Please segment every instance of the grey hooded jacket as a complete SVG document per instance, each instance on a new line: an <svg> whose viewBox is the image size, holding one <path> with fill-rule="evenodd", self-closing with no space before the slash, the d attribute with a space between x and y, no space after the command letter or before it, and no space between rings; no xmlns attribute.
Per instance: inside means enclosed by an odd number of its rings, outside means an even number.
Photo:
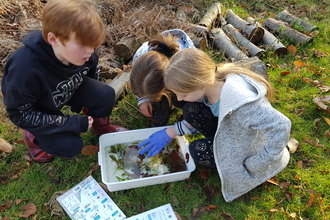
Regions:
<svg viewBox="0 0 330 220"><path fill-rule="evenodd" d="M290 156L286 146L290 136L291 122L287 117L272 107L268 100L265 98L266 88L261 84L246 75L240 74L232 74L228 75L220 96L220 111L217 131L214 140L214 155L218 173L220 177L223 197L228 202L246 193L276 175L286 167L289 161Z"/></svg>

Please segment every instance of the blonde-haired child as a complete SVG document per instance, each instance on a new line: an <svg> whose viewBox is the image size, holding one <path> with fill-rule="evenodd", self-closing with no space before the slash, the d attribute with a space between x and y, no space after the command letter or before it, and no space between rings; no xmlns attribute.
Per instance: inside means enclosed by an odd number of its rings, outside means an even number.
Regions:
<svg viewBox="0 0 330 220"><path fill-rule="evenodd" d="M276 175L287 166L290 157L286 146L290 135L291 123L287 117L272 107L269 101L273 96L273 90L268 81L261 76L247 69L229 65L215 64L205 52L197 49L185 49L178 52L172 57L164 74L164 82L166 87L176 94L178 100L190 102L183 107L184 118L192 127L205 136L190 143L189 150L194 161L205 166L216 168L220 177L223 196L225 200L229 202L242 195ZM150 136L147 140L140 144L139 148L145 146L139 153L148 151L152 153L160 152L167 143L176 136L175 127L170 128L159 131Z"/></svg>

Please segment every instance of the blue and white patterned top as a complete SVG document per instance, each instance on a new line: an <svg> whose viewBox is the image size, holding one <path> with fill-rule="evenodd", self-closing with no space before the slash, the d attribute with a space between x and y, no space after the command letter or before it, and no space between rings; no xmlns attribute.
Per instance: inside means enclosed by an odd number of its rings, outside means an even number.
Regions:
<svg viewBox="0 0 330 220"><path fill-rule="evenodd" d="M169 34L170 34L176 38L178 40L176 40L179 45L179 50L181 50L185 48L196 48L193 43L189 36L183 31L179 29L170 29L172 30L167 30L161 33L162 35L166 36ZM147 52L152 50L154 48L148 45L149 42L147 41L148 42L144 42L136 52L133 57L132 65L134 62L138 57Z"/></svg>

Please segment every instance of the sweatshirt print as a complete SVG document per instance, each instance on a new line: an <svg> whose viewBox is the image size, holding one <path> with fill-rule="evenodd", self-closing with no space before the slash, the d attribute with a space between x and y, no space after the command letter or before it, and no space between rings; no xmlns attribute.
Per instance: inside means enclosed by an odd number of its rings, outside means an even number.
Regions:
<svg viewBox="0 0 330 220"><path fill-rule="evenodd" d="M74 65L68 66L60 62L56 57L51 46L44 41L42 37L41 31L31 31L24 37L23 42L24 45L12 54L7 61L1 87L8 115L12 122L19 127L35 134L51 135L70 131L78 134L86 131L88 126L86 118L78 115L70 115L64 116L60 111L64 105L66 105L82 82L86 76L95 77L97 66L98 58L96 54L92 54L91 59L82 66L76 66Z"/></svg>

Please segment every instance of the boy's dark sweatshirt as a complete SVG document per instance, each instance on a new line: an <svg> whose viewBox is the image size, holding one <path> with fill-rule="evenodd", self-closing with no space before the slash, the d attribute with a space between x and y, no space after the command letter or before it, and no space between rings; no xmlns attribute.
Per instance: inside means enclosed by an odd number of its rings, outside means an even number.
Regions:
<svg viewBox="0 0 330 220"><path fill-rule="evenodd" d="M1 87L7 112L11 121L20 128L27 130L33 134L46 135L59 135L66 132L72 132L78 134L87 130L88 126L88 120L86 116L74 115L70 115L64 116L61 112L62 107L67 103L86 76L94 78L96 73L98 60L97 54L93 53L90 59L82 66L78 66L72 65L68 66L59 61L56 57L51 46L43 40L41 31L31 31L24 37L23 42L24 45L12 54L7 61Z"/></svg>

